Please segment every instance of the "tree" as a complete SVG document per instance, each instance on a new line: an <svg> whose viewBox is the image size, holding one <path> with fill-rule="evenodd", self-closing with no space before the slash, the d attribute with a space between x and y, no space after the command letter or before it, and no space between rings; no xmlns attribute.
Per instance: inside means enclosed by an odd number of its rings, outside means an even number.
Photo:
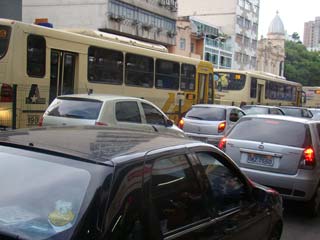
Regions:
<svg viewBox="0 0 320 240"><path fill-rule="evenodd" d="M300 37L298 33L296 32L295 31L292 35L292 39L296 42L299 42L300 41Z"/></svg>

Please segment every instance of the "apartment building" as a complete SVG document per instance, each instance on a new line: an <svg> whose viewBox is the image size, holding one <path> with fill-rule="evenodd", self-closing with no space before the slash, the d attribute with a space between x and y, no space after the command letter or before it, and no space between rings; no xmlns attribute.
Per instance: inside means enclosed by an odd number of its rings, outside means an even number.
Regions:
<svg viewBox="0 0 320 240"><path fill-rule="evenodd" d="M320 17L316 17L314 21L305 22L304 26L304 30L303 43L310 51L320 51Z"/></svg>
<svg viewBox="0 0 320 240"><path fill-rule="evenodd" d="M193 16L221 28L222 32L231 38L233 55L232 68L236 69L247 70L256 68L257 58L256 52L257 48L258 36L259 9L260 5L260 0L203 0L195 2L194 0L179 0L178 16Z"/></svg>
<svg viewBox="0 0 320 240"><path fill-rule="evenodd" d="M23 0L23 22L33 23L36 18L47 18L57 28L82 28L97 29L101 31L118 34L136 39L169 46L175 44L176 26L177 11L178 5L177 0L58 0Z"/></svg>

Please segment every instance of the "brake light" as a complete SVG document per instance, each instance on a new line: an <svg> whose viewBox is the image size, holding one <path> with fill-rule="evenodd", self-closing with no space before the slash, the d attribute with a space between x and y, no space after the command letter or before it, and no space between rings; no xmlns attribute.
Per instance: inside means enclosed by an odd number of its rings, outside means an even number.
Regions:
<svg viewBox="0 0 320 240"><path fill-rule="evenodd" d="M98 126L108 126L108 124L107 123L99 122L95 122L95 125Z"/></svg>
<svg viewBox="0 0 320 240"><path fill-rule="evenodd" d="M226 144L226 139L227 141L226 137L223 137L220 141L218 145L218 148L221 150L225 150Z"/></svg>
<svg viewBox="0 0 320 240"><path fill-rule="evenodd" d="M220 133L224 131L226 126L226 122L224 121L225 122L221 122L218 126L218 132Z"/></svg>
<svg viewBox="0 0 320 240"><path fill-rule="evenodd" d="M315 163L315 156L314 151L312 147L308 147L304 150L303 154L303 158L301 164L301 166L300 167L305 169L309 169L314 167Z"/></svg>
<svg viewBox="0 0 320 240"><path fill-rule="evenodd" d="M184 125L184 121L185 120L181 119L178 124L178 127L183 130Z"/></svg>
<svg viewBox="0 0 320 240"><path fill-rule="evenodd" d="M10 85L6 84L2 84L0 92L0 102L12 102L13 100L13 89Z"/></svg>
<svg viewBox="0 0 320 240"><path fill-rule="evenodd" d="M43 118L44 120L43 116L41 116L38 123L38 127L42 127L43 125Z"/></svg>

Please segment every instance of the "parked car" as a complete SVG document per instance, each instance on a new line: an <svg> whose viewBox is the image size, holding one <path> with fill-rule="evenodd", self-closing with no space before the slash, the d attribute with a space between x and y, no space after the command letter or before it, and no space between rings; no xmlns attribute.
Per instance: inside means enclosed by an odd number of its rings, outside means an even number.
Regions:
<svg viewBox="0 0 320 240"><path fill-rule="evenodd" d="M313 116L312 112L306 108L302 107L286 106L282 106L280 107L285 114L285 115L297 117L308 118L312 118Z"/></svg>
<svg viewBox="0 0 320 240"><path fill-rule="evenodd" d="M0 135L0 181L2 185L0 196L0 239L65 239L110 239L115 240L132 239L280 239L282 228L282 203L280 195L276 191L254 183L247 178L227 155L211 145L185 138L134 130L92 126L41 128L12 132Z"/></svg>
<svg viewBox="0 0 320 240"><path fill-rule="evenodd" d="M264 114L285 115L285 114L280 108L275 106L257 105L245 105L240 108L246 113L246 115Z"/></svg>
<svg viewBox="0 0 320 240"><path fill-rule="evenodd" d="M45 112L40 122L39 126L79 125L102 125L107 126L130 127L142 130L154 130L158 132L162 132L174 134L184 135L183 131L176 126L159 108L152 103L146 100L138 98L113 95L83 94L75 94L73 95L66 95L57 97L50 105Z"/></svg>
<svg viewBox="0 0 320 240"><path fill-rule="evenodd" d="M224 139L220 142L219 147L225 151L251 179L261 184L274 188L287 199L307 202L305 210L312 216L316 216L319 210L320 198L320 142L319 144L320 123L302 118L286 116L264 115L250 115L242 118L228 133Z"/></svg>
<svg viewBox="0 0 320 240"><path fill-rule="evenodd" d="M193 106L179 122L179 126L185 133L189 137L206 142L212 144L217 145L228 129L234 125L245 113L239 108L234 106L219 105L205 104L199 104Z"/></svg>

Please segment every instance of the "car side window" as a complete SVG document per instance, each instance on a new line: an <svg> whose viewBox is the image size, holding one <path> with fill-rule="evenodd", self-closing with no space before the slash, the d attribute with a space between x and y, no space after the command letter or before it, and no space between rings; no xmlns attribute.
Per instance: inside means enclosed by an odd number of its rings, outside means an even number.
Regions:
<svg viewBox="0 0 320 240"><path fill-rule="evenodd" d="M161 231L163 235L171 231L204 219L208 217L208 213L203 200L201 191L191 166L188 161L186 155L181 155L179 156L171 157L155 160L152 170L152 176L151 183L152 181L151 197L153 206L152 208L155 212L150 214L157 216L160 225Z"/></svg>
<svg viewBox="0 0 320 240"><path fill-rule="evenodd" d="M141 123L141 118L140 111L138 105L136 101L122 101L116 103L116 117L117 121L123 122L140 123Z"/></svg>
<svg viewBox="0 0 320 240"><path fill-rule="evenodd" d="M200 152L196 154L203 168L208 180L209 188L208 196L211 201L209 205L213 208L213 212L220 214L227 211L240 207L241 202L243 198L245 192L245 186L239 178L230 168L225 165L221 163L221 160L219 160L211 154L206 152Z"/></svg>
<svg viewBox="0 0 320 240"><path fill-rule="evenodd" d="M145 103L142 103L142 106L145 114L146 120L148 124L165 125L165 119L162 113L160 112L154 107L149 104Z"/></svg>
<svg viewBox="0 0 320 240"><path fill-rule="evenodd" d="M303 109L303 113L302 111L303 117L309 118L312 118L313 117L312 113L308 110L307 109Z"/></svg>
<svg viewBox="0 0 320 240"><path fill-rule="evenodd" d="M279 110L274 108L270 108L270 114L278 115L282 115L280 111Z"/></svg>

